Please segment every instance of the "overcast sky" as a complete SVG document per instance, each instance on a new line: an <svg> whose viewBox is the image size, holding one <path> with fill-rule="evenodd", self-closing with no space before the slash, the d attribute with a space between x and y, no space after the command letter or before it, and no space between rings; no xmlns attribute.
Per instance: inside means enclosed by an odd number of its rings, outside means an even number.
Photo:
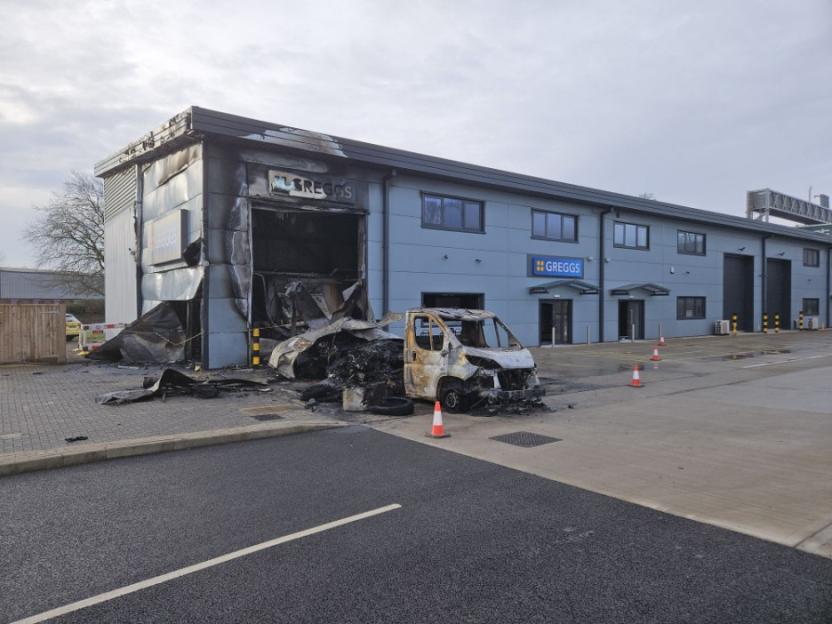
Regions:
<svg viewBox="0 0 832 624"><path fill-rule="evenodd" d="M36 204L46 201L70 169L91 170L93 164L191 104L294 126L629 194L652 193L659 199L727 213L744 214L745 190L768 187L803 198L810 192L832 192L832 0L699 0L692 2L665 0L426 1L216 2L140 1L64 2L0 0L0 251L6 265L33 265L33 257L20 235Z"/></svg>

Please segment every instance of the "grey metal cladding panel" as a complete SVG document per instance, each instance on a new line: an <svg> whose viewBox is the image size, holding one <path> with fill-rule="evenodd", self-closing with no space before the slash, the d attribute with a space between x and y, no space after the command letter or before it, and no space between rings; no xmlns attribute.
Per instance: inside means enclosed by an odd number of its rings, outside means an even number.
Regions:
<svg viewBox="0 0 832 624"><path fill-rule="evenodd" d="M200 144L196 144L177 151L145 165L143 169L143 192L147 194L170 180L192 166L198 164L202 157L202 148Z"/></svg>
<svg viewBox="0 0 832 624"><path fill-rule="evenodd" d="M196 197L200 196L202 192L203 169L201 160L196 162L157 188L144 193L142 208L143 216L145 221L156 218L177 207L182 205ZM193 207L197 207L201 204L197 203Z"/></svg>
<svg viewBox="0 0 832 624"><path fill-rule="evenodd" d="M192 111L192 122L194 130L242 139L265 142L287 148L358 160L369 163L448 178L466 180L477 184L552 197L557 197L590 204L623 208L685 220L720 224L725 226L829 243L823 236L796 231L792 228L755 222L745 218L629 196L470 164L288 127L194 107Z"/></svg>
<svg viewBox="0 0 832 624"><path fill-rule="evenodd" d="M119 172L114 173L103 180L104 194L104 219L107 221L120 212L133 207L137 191L137 182L135 168L130 167Z"/></svg>

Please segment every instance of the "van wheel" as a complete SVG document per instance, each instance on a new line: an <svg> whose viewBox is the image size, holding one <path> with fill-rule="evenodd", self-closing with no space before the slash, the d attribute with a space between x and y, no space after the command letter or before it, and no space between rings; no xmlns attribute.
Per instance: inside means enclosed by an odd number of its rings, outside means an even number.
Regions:
<svg viewBox="0 0 832 624"><path fill-rule="evenodd" d="M464 393L462 383L457 380L449 380L442 384L439 398L442 409L452 413L459 413L467 411L470 401L468 395Z"/></svg>

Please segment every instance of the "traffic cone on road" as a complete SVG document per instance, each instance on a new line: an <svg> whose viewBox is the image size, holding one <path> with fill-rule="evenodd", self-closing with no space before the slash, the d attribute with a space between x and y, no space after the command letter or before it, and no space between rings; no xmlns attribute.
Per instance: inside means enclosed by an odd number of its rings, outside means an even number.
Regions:
<svg viewBox="0 0 832 624"><path fill-rule="evenodd" d="M637 363L633 365L632 380L629 387L639 388L643 387L641 384L639 370L639 366Z"/></svg>
<svg viewBox="0 0 832 624"><path fill-rule="evenodd" d="M433 417L432 428L429 437L436 438L445 438L451 436L444 431L443 417L440 402L436 400Z"/></svg>
<svg viewBox="0 0 832 624"><path fill-rule="evenodd" d="M657 343L657 346L662 347L666 346L666 343L663 335L660 335L659 339Z"/></svg>
<svg viewBox="0 0 832 624"><path fill-rule="evenodd" d="M659 354L659 352L658 347L655 347L652 355L650 358L651 361L656 362L661 361L662 359Z"/></svg>

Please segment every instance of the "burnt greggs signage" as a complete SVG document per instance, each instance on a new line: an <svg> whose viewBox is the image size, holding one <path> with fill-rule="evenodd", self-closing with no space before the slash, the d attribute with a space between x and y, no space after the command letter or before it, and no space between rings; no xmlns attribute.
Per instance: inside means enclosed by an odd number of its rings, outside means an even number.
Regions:
<svg viewBox="0 0 832 624"><path fill-rule="evenodd" d="M313 177L285 171L271 170L268 173L269 190L271 194L307 199L324 200L352 204L355 200L355 193L353 185L348 180L323 177Z"/></svg>

